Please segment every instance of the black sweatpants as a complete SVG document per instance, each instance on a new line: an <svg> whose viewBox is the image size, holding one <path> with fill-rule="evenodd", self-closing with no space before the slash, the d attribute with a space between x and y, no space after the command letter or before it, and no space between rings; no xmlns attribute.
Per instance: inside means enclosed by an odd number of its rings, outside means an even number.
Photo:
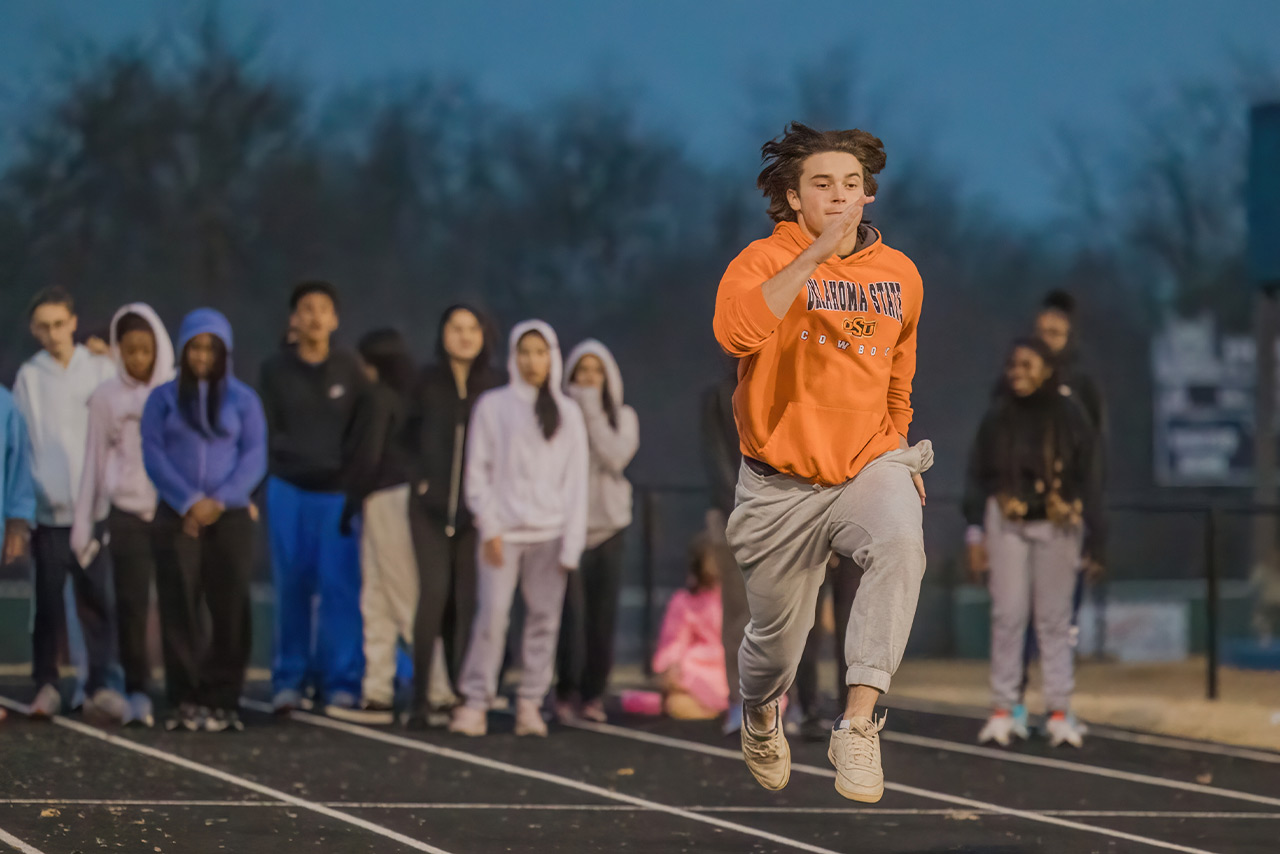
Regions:
<svg viewBox="0 0 1280 854"><path fill-rule="evenodd" d="M113 506L106 522L114 581L118 645L127 693L146 692L150 677L150 665L147 646L147 633L152 581L155 575L154 523Z"/></svg>
<svg viewBox="0 0 1280 854"><path fill-rule="evenodd" d="M68 575L72 578L78 616L82 627L89 664L85 685L88 696L108 685L110 671L117 659L117 644L110 558L106 550L101 550L87 568L81 568L70 546L70 527L36 527L32 540L35 605L33 633L33 678L38 687L59 682L58 657L59 639L65 631L66 616L64 590Z"/></svg>
<svg viewBox="0 0 1280 854"><path fill-rule="evenodd" d="M853 605L861 579L862 570L849 558L839 556L837 567L828 570L825 585L831 592L835 622L834 642L835 660L838 667L837 685L844 685L847 666L845 659L845 636ZM815 619L814 627L810 631L796 675L796 699L803 714L808 717L818 713L820 647L822 631L819 619ZM817 605L820 617L823 596L819 595ZM843 709L843 695L840 704Z"/></svg>
<svg viewBox="0 0 1280 854"><path fill-rule="evenodd" d="M578 696L584 703L598 700L604 695L613 663L614 641L623 567L625 531L621 531L599 545L583 552L578 571L568 574L557 656L558 681L557 695L562 701Z"/></svg>
<svg viewBox="0 0 1280 854"><path fill-rule="evenodd" d="M412 706L415 711L427 712L431 669L435 638L443 637L446 664L455 693L470 637L476 606L476 587L477 533L473 525L456 532L452 538L446 534L444 522L433 517L411 498L410 503L410 522L419 575L419 598L414 627L414 684Z"/></svg>
<svg viewBox="0 0 1280 854"><path fill-rule="evenodd" d="M254 524L247 509L229 509L212 525L193 538L183 532L182 519L174 509L162 503L157 511L155 526L156 579L160 610L166 677L166 692L170 704L191 703L231 711L238 708L251 651L250 580L253 566Z"/></svg>

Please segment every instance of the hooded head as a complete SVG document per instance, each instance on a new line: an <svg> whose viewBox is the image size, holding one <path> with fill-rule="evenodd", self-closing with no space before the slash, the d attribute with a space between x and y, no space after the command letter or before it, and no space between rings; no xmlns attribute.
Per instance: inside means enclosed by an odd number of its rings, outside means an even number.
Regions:
<svg viewBox="0 0 1280 854"><path fill-rule="evenodd" d="M178 352L179 356L178 377L179 404L185 418L193 428L208 436L220 434L219 413L227 381L232 374L232 360L233 340L230 324L224 315L214 309L202 308L189 313L184 319L179 330ZM212 372L202 377L193 369L190 363L192 355L188 349L194 339L205 334L211 335L214 340ZM210 354L202 353L201 358L208 358Z"/></svg>
<svg viewBox="0 0 1280 854"><path fill-rule="evenodd" d="M539 320L530 320L518 324L512 329L509 341L508 367L511 385L519 395L533 403L545 438L549 439L554 435L560 424L560 405L564 398L562 387L563 364L558 339L551 325ZM520 369L520 342L533 332L544 341L548 352L548 371L546 379L540 386L533 386L525 378Z"/></svg>
<svg viewBox="0 0 1280 854"><path fill-rule="evenodd" d="M575 373L584 357L592 356L599 360L603 370L605 380L601 402L605 414L611 426L617 428L617 414L623 405L623 383L618 366L610 350L601 342L595 339L585 339L571 351L566 363L564 374L564 391L569 393L574 381Z"/></svg>
<svg viewBox="0 0 1280 854"><path fill-rule="evenodd" d="M120 308L113 316L109 331L109 339L111 355L116 364L119 377L128 386L144 386L127 370L122 339L130 331L130 327L137 327L137 322L131 319L122 324L122 320L131 315L143 321L150 331L154 340L154 358L150 378L145 387L153 389L173 378L175 363L173 344L163 324L153 309L145 303L130 303Z"/></svg>

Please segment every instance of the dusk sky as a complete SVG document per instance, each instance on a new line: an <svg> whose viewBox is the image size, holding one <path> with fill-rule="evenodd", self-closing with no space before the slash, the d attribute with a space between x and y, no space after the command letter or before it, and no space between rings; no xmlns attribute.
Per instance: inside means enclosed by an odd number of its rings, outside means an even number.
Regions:
<svg viewBox="0 0 1280 854"><path fill-rule="evenodd" d="M303 75L326 89L425 71L468 79L490 98L527 109L554 95L592 88L602 78L635 97L642 121L665 129L699 157L738 170L755 167L761 116L784 122L768 108L770 88L783 86L796 63L830 60L834 74L847 61L872 109L851 111L847 125L868 127L885 138L890 158L884 186L892 187L893 151L923 147L937 154L971 190L1030 220L1043 220L1055 211L1053 159L1056 129L1063 126L1107 140L1124 138L1135 102L1152 103L1179 81L1229 80L1238 75L1239 57L1280 72L1280 1L1090 0L1043 2L913 0L893 3L815 2L545 0L541 2L435 2L412 0L225 0L226 20L245 33L260 24L270 29L266 62ZM120 37L152 35L181 25L205 4L186 0L0 0L0 108L8 121L31 89L28 80L53 66L56 46L92 38L106 44Z"/></svg>

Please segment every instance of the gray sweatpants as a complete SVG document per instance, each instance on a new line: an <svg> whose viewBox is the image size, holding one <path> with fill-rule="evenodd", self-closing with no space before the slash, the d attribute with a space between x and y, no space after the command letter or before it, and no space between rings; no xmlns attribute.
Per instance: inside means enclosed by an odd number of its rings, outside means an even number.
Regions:
<svg viewBox="0 0 1280 854"><path fill-rule="evenodd" d="M393 701L397 642L412 643L415 613L418 600L418 571L408 518L409 486L405 484L373 492L364 501L360 551L362 575L360 606L363 619L365 666L363 696L365 700L389 704Z"/></svg>
<svg viewBox="0 0 1280 854"><path fill-rule="evenodd" d="M988 583L992 601L991 626L991 688L994 708L1010 709L1021 701L1026 630L1033 613L1039 650L1045 703L1049 711L1068 711L1074 687L1073 656L1070 639L1073 602L1082 545L1082 531L1079 526L1064 528L1047 521L1021 522L1006 520L993 497L987 504L984 529L990 570Z"/></svg>
<svg viewBox="0 0 1280 854"><path fill-rule="evenodd" d="M469 648L459 681L459 688L468 707L487 709L497 692L499 675L505 650L510 614L516 586L520 586L525 606L523 641L521 649L521 681L518 698L541 703L549 691L554 674L555 656L567 579L560 562L561 540L557 540L532 544L504 543L504 565L498 568L487 564L481 555L477 562L477 607Z"/></svg>
<svg viewBox="0 0 1280 854"><path fill-rule="evenodd" d="M737 506L728 523L728 538L744 575L751 616L739 652L740 689L744 704L758 707L785 694L794 679L815 614L816 602L832 551L853 559L864 571L846 632L847 685L868 685L884 692L900 663L915 614L925 563L920 499L910 477L928 470L934 460L931 443L925 440L905 450L892 451L873 460L852 480L834 487L821 487L783 475L762 476L743 462L736 494Z"/></svg>

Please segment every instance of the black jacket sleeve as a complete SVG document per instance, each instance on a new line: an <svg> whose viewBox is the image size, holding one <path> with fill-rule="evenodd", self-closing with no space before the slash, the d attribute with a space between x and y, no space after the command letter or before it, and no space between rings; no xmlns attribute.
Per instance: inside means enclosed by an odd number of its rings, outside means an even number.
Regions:
<svg viewBox="0 0 1280 854"><path fill-rule="evenodd" d="M971 525L983 526L986 506L996 479L996 465L993 446L996 417L995 410L991 409L985 414L976 434L971 448L967 464L965 484L962 501L962 510L967 523Z"/></svg>
<svg viewBox="0 0 1280 854"><path fill-rule="evenodd" d="M1064 399L1075 439L1074 468L1073 475L1077 485L1077 493L1083 505L1083 518L1085 530L1083 551L1086 558L1105 563L1105 551L1107 534L1104 501L1104 470L1102 437L1099 429L1095 428L1091 414L1083 401Z"/></svg>

